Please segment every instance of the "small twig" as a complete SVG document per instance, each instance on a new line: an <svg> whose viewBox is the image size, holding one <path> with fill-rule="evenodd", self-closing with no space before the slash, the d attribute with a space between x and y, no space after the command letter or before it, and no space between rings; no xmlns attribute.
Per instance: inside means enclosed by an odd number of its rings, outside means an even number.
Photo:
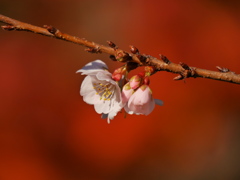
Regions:
<svg viewBox="0 0 240 180"><path fill-rule="evenodd" d="M132 62L136 63L140 66L154 66L156 70L161 71L165 71L180 74L174 80L178 80L192 77L195 78L199 77L204 78L223 81L238 84L240 84L240 75L228 70L217 67L220 72L207 70L188 66L184 63L176 64L169 61L165 56L161 55L159 59L148 55L140 54L138 49L134 46L130 46L130 53L127 52L120 49L112 42L108 40L108 46L101 45L91 41L89 41L83 38L80 38L63 33L54 27L45 25L44 28L28 24L5 16L0 14L0 21L8 25L1 26L5 30L9 30L26 31L31 32L58 39L70 42L87 47L86 51L94 53L106 53L110 55L111 59L116 60L122 62Z"/></svg>

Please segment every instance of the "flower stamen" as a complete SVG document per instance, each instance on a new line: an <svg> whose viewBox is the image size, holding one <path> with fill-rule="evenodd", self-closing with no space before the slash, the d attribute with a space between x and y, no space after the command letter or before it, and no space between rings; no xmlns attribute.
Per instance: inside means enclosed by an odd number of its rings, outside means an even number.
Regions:
<svg viewBox="0 0 240 180"><path fill-rule="evenodd" d="M112 88L111 84L95 83L93 83L93 89L97 90L96 91L96 95L99 95L100 96L100 100L102 100L102 98L105 102L105 100L110 101L113 94Z"/></svg>

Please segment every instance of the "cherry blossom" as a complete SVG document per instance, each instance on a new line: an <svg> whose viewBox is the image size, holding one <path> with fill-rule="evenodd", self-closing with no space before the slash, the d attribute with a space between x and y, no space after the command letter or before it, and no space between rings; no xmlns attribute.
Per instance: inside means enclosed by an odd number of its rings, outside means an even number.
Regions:
<svg viewBox="0 0 240 180"><path fill-rule="evenodd" d="M102 114L103 119L107 117L108 124L113 119L122 108L123 106L122 104L121 91L117 83L117 82L112 79L112 74L107 70L108 68L106 64L100 60L96 60L87 64L81 69L76 72L78 73L82 73L82 75L87 75L83 81L81 85L80 91L80 95L83 96L83 100L87 103L94 106L95 111L99 114Z"/></svg>
<svg viewBox="0 0 240 180"><path fill-rule="evenodd" d="M125 111L129 114L134 114L141 115L139 114L149 115L153 110L155 106L155 104L159 105L163 105L163 101L156 99L155 100L152 96L152 92L148 85L144 84L136 90L130 97L127 103L124 107Z"/></svg>

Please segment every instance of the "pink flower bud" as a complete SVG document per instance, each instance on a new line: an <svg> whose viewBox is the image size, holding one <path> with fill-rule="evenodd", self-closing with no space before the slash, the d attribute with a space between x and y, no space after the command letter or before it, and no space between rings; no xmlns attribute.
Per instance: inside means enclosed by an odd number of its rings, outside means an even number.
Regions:
<svg viewBox="0 0 240 180"><path fill-rule="evenodd" d="M129 82L127 83L123 86L122 93L122 103L125 104L129 99L134 92L134 90L130 87L130 83Z"/></svg>
<svg viewBox="0 0 240 180"><path fill-rule="evenodd" d="M112 79L116 81L120 81L122 77L122 74L118 74L120 73L116 74L112 74Z"/></svg>
<svg viewBox="0 0 240 180"><path fill-rule="evenodd" d="M127 104L124 105L124 107L125 111L129 114L135 114L139 115L142 114L146 115L150 114L153 110L155 106L155 104L161 105L164 103L160 100L157 100L153 99L152 94L152 92L148 85L146 85L144 84L135 91L130 97Z"/></svg>
<svg viewBox="0 0 240 180"><path fill-rule="evenodd" d="M144 78L143 83L143 84L148 85L150 84L150 78L148 76Z"/></svg>
<svg viewBox="0 0 240 180"><path fill-rule="evenodd" d="M130 87L133 89L136 89L141 86L143 79L144 73L140 73L136 75L131 78L129 82L130 83Z"/></svg>
<svg viewBox="0 0 240 180"><path fill-rule="evenodd" d="M145 75L148 76L149 76L155 73L156 71L155 67L151 66L145 66Z"/></svg>
<svg viewBox="0 0 240 180"><path fill-rule="evenodd" d="M124 66L123 66L119 68L114 71L112 75L112 79L116 81L120 81L121 80L123 75L124 75L126 71L126 67Z"/></svg>

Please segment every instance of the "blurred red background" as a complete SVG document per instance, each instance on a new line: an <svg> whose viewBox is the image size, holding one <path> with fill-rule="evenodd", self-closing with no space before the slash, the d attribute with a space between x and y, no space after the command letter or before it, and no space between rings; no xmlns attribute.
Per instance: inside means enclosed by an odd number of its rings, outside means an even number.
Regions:
<svg viewBox="0 0 240 180"><path fill-rule="evenodd" d="M81 46L25 32L9 32L0 30L0 37L0 180L7 180L110 180L143 180L147 179L156 180L194 180L236 180L240 178L240 115L239 104L240 100L239 85L204 79L187 79L183 81L173 81L174 74L163 72L156 73L151 79L151 87L155 98L162 99L165 103L163 107L156 107L152 114L145 116L130 115L124 118L124 113L119 113L110 125L95 112L93 107L84 103L79 93L80 85L84 77L74 73L87 63L96 59L101 59L107 63L111 71L119 67L121 63L111 62L107 54L88 54ZM236 0L128 0L118 1L104 0L100 1L94 0L20 0L0 0L0 14L39 26L46 24L55 26L63 32L103 44L108 40L115 42L120 48L128 50L128 45L134 45L143 53L158 57L158 54L164 54L175 63L184 62L192 66L205 69L216 70L216 66L226 67L235 72L240 74L240 20L240 2Z"/></svg>

